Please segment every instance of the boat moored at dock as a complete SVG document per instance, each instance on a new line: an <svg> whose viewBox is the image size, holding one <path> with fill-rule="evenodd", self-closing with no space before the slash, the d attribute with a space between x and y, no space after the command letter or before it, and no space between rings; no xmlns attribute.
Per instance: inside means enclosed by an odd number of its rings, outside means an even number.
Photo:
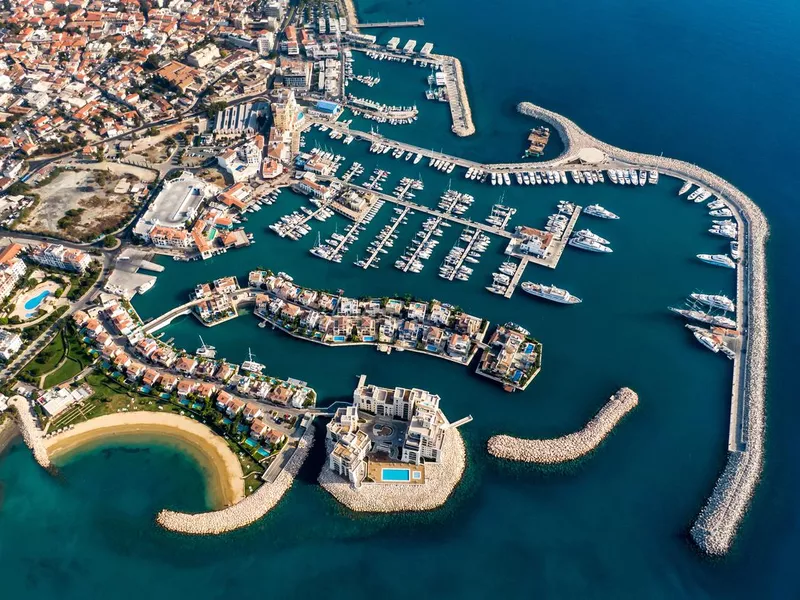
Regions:
<svg viewBox="0 0 800 600"><path fill-rule="evenodd" d="M559 288L554 285L546 285L538 283L528 282L524 282L520 285L523 291L531 295L562 304L573 304L582 303L581 299L571 294L566 290Z"/></svg>

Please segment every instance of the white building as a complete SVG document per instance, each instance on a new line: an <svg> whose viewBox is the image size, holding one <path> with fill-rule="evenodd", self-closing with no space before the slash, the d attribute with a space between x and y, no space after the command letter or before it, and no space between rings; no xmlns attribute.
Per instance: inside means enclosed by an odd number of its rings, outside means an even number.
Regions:
<svg viewBox="0 0 800 600"><path fill-rule="evenodd" d="M337 409L335 416L327 426L327 439L333 444L333 448L329 455L329 468L342 477L357 485L363 481L366 475L366 457L371 447L370 439L366 433L358 429L358 417L356 407L350 406Z"/></svg>
<svg viewBox="0 0 800 600"><path fill-rule="evenodd" d="M12 331L0 329L0 358L7 361L15 354L19 351L22 346L22 339L20 335Z"/></svg>
<svg viewBox="0 0 800 600"><path fill-rule="evenodd" d="M441 458L441 451L444 440L444 436L448 422L439 408L439 396L433 395L423 391L424 396L415 403L414 412L405 435L402 451L401 462L420 464L424 461L439 462Z"/></svg>
<svg viewBox="0 0 800 600"><path fill-rule="evenodd" d="M59 244L43 244L29 247L28 254L30 259L39 264L59 269L83 273L92 261L91 256L81 250L69 248Z"/></svg>
<svg viewBox="0 0 800 600"><path fill-rule="evenodd" d="M55 387L45 391L39 397L37 401L42 407L46 414L51 417L61 413L75 403L85 399L91 396L93 392L92 388L85 384L77 388L73 389L66 387Z"/></svg>
<svg viewBox="0 0 800 600"><path fill-rule="evenodd" d="M274 33L270 32L265 32L258 37L256 41L257 49L260 55L265 56L271 53L275 46L275 37Z"/></svg>
<svg viewBox="0 0 800 600"><path fill-rule="evenodd" d="M213 44L209 44L189 54L186 61L189 65L199 68L203 68L209 65L221 57L218 47Z"/></svg>
<svg viewBox="0 0 800 600"><path fill-rule="evenodd" d="M253 104L249 102L235 106L228 107L217 114L214 132L216 136L238 136L243 134L252 135L256 132L258 112L254 110Z"/></svg>

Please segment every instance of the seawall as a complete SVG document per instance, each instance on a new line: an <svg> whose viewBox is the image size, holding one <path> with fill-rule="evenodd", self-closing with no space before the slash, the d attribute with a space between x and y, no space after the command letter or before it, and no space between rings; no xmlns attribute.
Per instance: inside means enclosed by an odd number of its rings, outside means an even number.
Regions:
<svg viewBox="0 0 800 600"><path fill-rule="evenodd" d="M309 424L292 456L273 482L266 482L254 493L236 504L221 510L195 514L164 510L160 511L156 518L157 523L167 530L181 533L197 535L211 535L220 534L247 526L261 518L275 506L289 489L306 458L313 444L314 424Z"/></svg>
<svg viewBox="0 0 800 600"><path fill-rule="evenodd" d="M581 150L593 148L606 154L606 159L617 163L657 170L663 174L687 180L707 189L727 202L742 225L743 259L737 272L737 304L744 308L739 316L738 327L744 338L744 357L735 359L745 361L734 369L734 379L741 368L741 382L736 378L733 387L732 411L740 408L740 430L731 434L738 440L737 449L729 451L727 463L710 496L691 529L691 535L699 547L709 554L719 555L728 552L754 493L763 467L765 413L766 360L768 345L766 282L766 242L770 234L765 216L751 199L726 180L700 167L680 160L624 150L598 140L581 129L566 117L524 101L517 106L520 113L542 119L553 125L564 142L565 150L557 159L535 164L537 168L560 167L581 164Z"/></svg>
<svg viewBox="0 0 800 600"><path fill-rule="evenodd" d="M325 464L318 478L319 484L339 502L351 510L358 512L389 513L433 510L445 504L462 477L466 464L466 449L462 437L456 428L452 428L447 431L442 451L444 457L440 464L427 463L425 467L425 484L410 484L363 483L355 489L350 483L331 471Z"/></svg>
<svg viewBox="0 0 800 600"><path fill-rule="evenodd" d="M489 439L487 445L488 452L498 458L517 461L546 464L561 463L577 459L595 449L623 417L638 404L638 395L629 388L620 388L582 430L561 437L550 439L523 439L505 435L494 436Z"/></svg>

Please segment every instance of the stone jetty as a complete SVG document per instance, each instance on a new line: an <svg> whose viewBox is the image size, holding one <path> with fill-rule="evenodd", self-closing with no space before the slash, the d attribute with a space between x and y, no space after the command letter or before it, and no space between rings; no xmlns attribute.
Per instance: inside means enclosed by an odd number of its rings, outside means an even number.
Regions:
<svg viewBox="0 0 800 600"><path fill-rule="evenodd" d="M471 109L464 81L463 69L459 59L449 55L430 55L434 58L441 61L442 67L446 75L448 99L451 112L452 124L452 130L458 137L466 137L474 134L476 130L472 118Z"/></svg>
<svg viewBox="0 0 800 600"><path fill-rule="evenodd" d="M25 443L31 450L36 461L44 468L48 468L52 465L43 441L43 433L39 426L29 401L25 398L21 396L14 396L9 400L9 405L15 409L17 423Z"/></svg>
<svg viewBox="0 0 800 600"><path fill-rule="evenodd" d="M462 436L455 427L447 431L442 449L443 459L440 464L426 463L425 468L425 484L409 484L362 483L357 489L324 465L318 479L319 484L342 504L352 511L382 513L432 510L444 505L461 478L466 464L466 451Z"/></svg>
<svg viewBox="0 0 800 600"><path fill-rule="evenodd" d="M313 444L314 429L313 424L309 424L292 456L273 482L266 482L254 493L236 504L221 510L195 514L191 514L166 510L159 512L156 519L157 523L167 530L194 535L216 535L244 527L260 519L276 505L291 486L295 477L305 460Z"/></svg>
<svg viewBox="0 0 800 600"><path fill-rule="evenodd" d="M524 101L516 107L520 113L546 121L554 127L564 143L565 151L556 159L536 164L537 168L564 167L589 161L602 169L604 163L616 163L615 168L637 167L656 170L663 174L684 179L716 194L732 208L742 231L743 259L737 272L738 327L744 338L743 353L735 359L728 462L691 530L692 537L699 547L709 554L720 555L726 553L733 542L737 530L748 508L762 471L764 446L766 363L768 341L765 249L769 233L768 223L762 212L750 198L726 180L698 166L671 158L627 151L600 141L588 134L566 117ZM598 153L602 162L597 165Z"/></svg>
<svg viewBox="0 0 800 600"><path fill-rule="evenodd" d="M555 439L523 439L505 435L498 435L490 438L487 445L488 452L496 457L508 460L546 464L561 463L577 459L595 449L610 432L623 416L638 404L638 395L629 388L620 388L587 425L579 431Z"/></svg>

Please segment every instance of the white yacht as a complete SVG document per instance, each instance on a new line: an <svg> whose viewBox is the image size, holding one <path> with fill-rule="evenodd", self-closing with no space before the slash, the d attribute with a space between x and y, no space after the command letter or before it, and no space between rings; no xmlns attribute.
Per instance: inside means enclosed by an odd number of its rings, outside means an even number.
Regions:
<svg viewBox="0 0 800 600"><path fill-rule="evenodd" d="M731 299L724 295L714 295L699 293L693 293L689 296L695 300L711 307L733 312L735 311L735 303Z"/></svg>
<svg viewBox="0 0 800 600"><path fill-rule="evenodd" d="M250 348L248 348L249 360L242 362L242 369L248 371L255 373L260 373L266 366L255 361Z"/></svg>
<svg viewBox="0 0 800 600"><path fill-rule="evenodd" d="M583 212L586 214L597 217L607 219L619 219L619 216L597 204L593 205L590 205L585 208Z"/></svg>
<svg viewBox="0 0 800 600"><path fill-rule="evenodd" d="M609 253L614 252L611 248L591 239L576 235L569 239L569 245L592 252Z"/></svg>
<svg viewBox="0 0 800 600"><path fill-rule="evenodd" d="M730 244L731 252L731 256L733 259L738 261L741 257L739 246L739 241L731 241Z"/></svg>
<svg viewBox="0 0 800 600"><path fill-rule="evenodd" d="M594 233L587 229L576 231L575 235L580 237L584 237L591 240L601 244L610 244L610 242L604 238Z"/></svg>
<svg viewBox="0 0 800 600"><path fill-rule="evenodd" d="M736 267L736 263L727 254L717 254L713 255L707 254L698 254L697 257L702 261L709 264L725 267L733 269Z"/></svg>
<svg viewBox="0 0 800 600"><path fill-rule="evenodd" d="M215 358L216 354L216 349L214 346L208 345L205 343L201 336L199 336L201 344L201 346L196 350L195 354L200 357L205 358L211 359Z"/></svg>
<svg viewBox="0 0 800 600"><path fill-rule="evenodd" d="M523 282L521 286L526 293L552 301L564 304L576 304L582 302L582 300L572 295L568 291L559 288L554 285L547 286L539 283Z"/></svg>
<svg viewBox="0 0 800 600"><path fill-rule="evenodd" d="M708 349L715 353L719 352L722 345L718 338L708 333L701 330L694 330L692 333L697 340L704 346Z"/></svg>

